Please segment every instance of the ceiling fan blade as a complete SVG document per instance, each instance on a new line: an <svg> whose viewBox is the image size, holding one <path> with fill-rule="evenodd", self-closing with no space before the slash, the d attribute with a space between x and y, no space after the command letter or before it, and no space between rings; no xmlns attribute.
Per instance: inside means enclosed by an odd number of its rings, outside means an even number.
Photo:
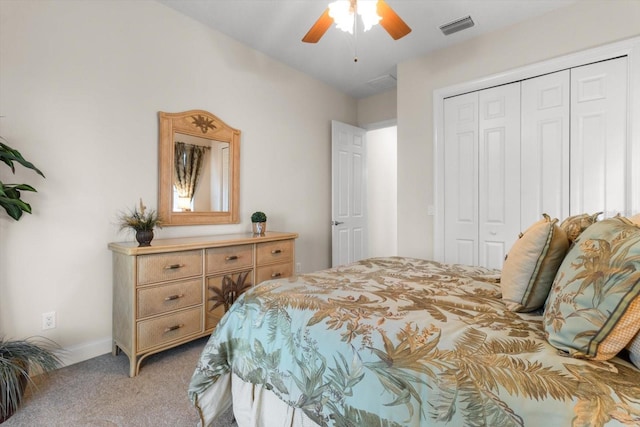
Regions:
<svg viewBox="0 0 640 427"><path fill-rule="evenodd" d="M377 5L377 9L378 15L382 17L380 24L389 34L395 41L409 34L412 30L388 5L384 0L378 0Z"/></svg>
<svg viewBox="0 0 640 427"><path fill-rule="evenodd" d="M327 8L324 12L307 33L302 40L303 42L312 43L317 43L324 34L333 23L335 21L329 15L329 9Z"/></svg>

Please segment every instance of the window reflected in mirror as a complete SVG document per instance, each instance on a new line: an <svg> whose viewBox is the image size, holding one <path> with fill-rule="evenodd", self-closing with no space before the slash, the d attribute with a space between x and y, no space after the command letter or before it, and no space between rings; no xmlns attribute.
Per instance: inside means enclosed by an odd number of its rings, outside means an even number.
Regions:
<svg viewBox="0 0 640 427"><path fill-rule="evenodd" d="M195 212L220 211L224 212L229 210L229 143L184 134L175 132L174 157L173 212Z"/></svg>

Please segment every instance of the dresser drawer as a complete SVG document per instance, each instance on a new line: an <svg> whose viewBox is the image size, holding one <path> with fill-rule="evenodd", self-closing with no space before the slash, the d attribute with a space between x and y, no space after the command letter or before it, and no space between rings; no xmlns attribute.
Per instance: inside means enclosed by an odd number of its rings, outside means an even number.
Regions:
<svg viewBox="0 0 640 427"><path fill-rule="evenodd" d="M206 272L209 274L238 269L243 268L251 268L253 261L253 252L252 245L236 245L234 246L206 249Z"/></svg>
<svg viewBox="0 0 640 427"><path fill-rule="evenodd" d="M223 306L221 306L211 311L207 311L205 319L205 330L213 330L218 324L226 312L225 311Z"/></svg>
<svg viewBox="0 0 640 427"><path fill-rule="evenodd" d="M150 316L167 312L202 303L202 278L197 278L190 280L158 286L148 287L138 289L137 308L138 318L144 318Z"/></svg>
<svg viewBox="0 0 640 427"><path fill-rule="evenodd" d="M193 308L156 318L138 322L137 329L138 334L137 351L141 351L173 341L194 334L198 333L202 330L201 326L202 322L202 307Z"/></svg>
<svg viewBox="0 0 640 427"><path fill-rule="evenodd" d="M285 240L281 241L262 243L257 244L257 264L260 265L289 260L293 260L293 249L294 247L293 240Z"/></svg>
<svg viewBox="0 0 640 427"><path fill-rule="evenodd" d="M289 277L293 274L293 270L291 262L283 263L258 267L256 271L256 284L259 284L266 280Z"/></svg>
<svg viewBox="0 0 640 427"><path fill-rule="evenodd" d="M192 251L183 251L168 253L144 255L138 256L137 260L138 272L138 284L141 285L202 275L202 251L198 250Z"/></svg>

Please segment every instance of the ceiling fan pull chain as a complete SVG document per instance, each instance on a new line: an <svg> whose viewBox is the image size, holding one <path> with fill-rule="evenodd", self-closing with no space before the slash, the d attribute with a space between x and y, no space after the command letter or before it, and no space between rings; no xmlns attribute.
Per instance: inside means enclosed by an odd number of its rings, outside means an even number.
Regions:
<svg viewBox="0 0 640 427"><path fill-rule="evenodd" d="M358 62L357 48L358 32L356 15L357 17L357 10L354 10L354 17L353 22L354 32L353 30L354 38L354 62Z"/></svg>

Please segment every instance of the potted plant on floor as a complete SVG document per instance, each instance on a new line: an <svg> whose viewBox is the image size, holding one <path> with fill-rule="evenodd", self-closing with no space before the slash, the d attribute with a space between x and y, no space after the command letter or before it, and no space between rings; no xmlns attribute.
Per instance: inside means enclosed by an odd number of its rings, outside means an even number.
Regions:
<svg viewBox="0 0 640 427"><path fill-rule="evenodd" d="M251 218L253 231L254 234L264 235L266 231L266 225L267 217L265 213L260 211L257 211L252 214Z"/></svg>
<svg viewBox="0 0 640 427"><path fill-rule="evenodd" d="M130 229L136 232L136 239L140 246L150 246L152 240L154 236L154 232L153 231L155 227L162 228L162 221L156 210L147 210L147 208L143 203L142 199L140 199L139 206L128 212L120 214L119 220L120 230Z"/></svg>
<svg viewBox="0 0 640 427"><path fill-rule="evenodd" d="M28 384L33 382L32 378L36 375L49 372L61 366L61 362L55 352L56 345L52 341L46 342L37 342L33 339L21 340L6 340L0 336L0 424L13 415L20 405Z"/></svg>
<svg viewBox="0 0 640 427"><path fill-rule="evenodd" d="M56 369L62 364L53 350L55 344L51 340L48 344L37 343L34 339L22 340L7 340L0 336L0 424L10 417L19 407L27 385L31 382L33 376ZM24 212L31 213L31 206L21 199L21 191L27 191L36 192L35 188L27 184L6 184L0 180L0 205L12 219L19 221ZM15 173L14 161L44 177L43 173L31 163L24 158L21 153L8 145L6 140L0 136L0 160L5 164Z"/></svg>

